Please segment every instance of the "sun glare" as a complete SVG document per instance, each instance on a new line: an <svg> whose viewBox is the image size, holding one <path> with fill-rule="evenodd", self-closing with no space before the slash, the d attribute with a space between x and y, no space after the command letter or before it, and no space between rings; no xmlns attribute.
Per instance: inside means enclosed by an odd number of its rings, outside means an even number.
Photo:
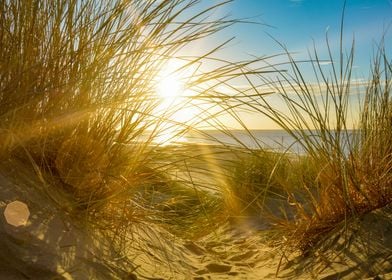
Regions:
<svg viewBox="0 0 392 280"><path fill-rule="evenodd" d="M180 60L176 59L172 59L164 66L162 68L160 72L157 77L156 93L159 98L163 99L164 102L169 101L173 101L178 98L184 96L187 91L185 83L187 78L188 79L190 74L189 72L181 68L182 64Z"/></svg>
<svg viewBox="0 0 392 280"><path fill-rule="evenodd" d="M166 100L169 99L174 99L177 97L183 96L182 95L185 89L181 81L180 82L180 77L176 77L175 75L170 75L165 77L164 77L158 82L157 91L158 96Z"/></svg>
<svg viewBox="0 0 392 280"><path fill-rule="evenodd" d="M158 105L155 111L155 115L162 118L161 131L154 141L162 145L172 144L176 142L186 141L185 137L181 131L188 126L192 126L194 121L200 113L197 102L193 97L196 94L190 90L186 85L188 80L193 76L189 69L182 69L183 63L179 60L174 59L169 61L161 70L157 76L155 92L156 96L158 99Z"/></svg>
<svg viewBox="0 0 392 280"><path fill-rule="evenodd" d="M190 70L181 69L181 61L175 60L171 60L163 67L157 77L156 86L156 93L159 103L156 109L156 116L160 116L164 119L162 122L162 134L155 139L161 144L167 144L184 140L185 138L179 136L179 132L187 126L192 126L194 121L200 112L197 102L193 97L196 94L186 87L186 81L191 78Z"/></svg>

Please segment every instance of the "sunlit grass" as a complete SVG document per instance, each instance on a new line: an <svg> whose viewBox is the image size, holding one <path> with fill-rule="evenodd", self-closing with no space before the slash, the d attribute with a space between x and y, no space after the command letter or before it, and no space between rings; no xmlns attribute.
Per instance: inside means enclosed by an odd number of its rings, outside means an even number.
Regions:
<svg viewBox="0 0 392 280"><path fill-rule="evenodd" d="M346 54L341 44L338 57L333 56L328 38L326 43L329 54L329 66L324 65L316 49L311 54L308 62L301 61L297 62L287 50L289 72L284 72L285 64L273 66L279 74L276 79L260 76L261 83L264 87L252 87L260 94L250 97L246 95L233 97L234 103L230 107L240 106L258 113L271 119L291 136L296 145L300 145L305 154L295 156L282 153L272 157L267 154L252 152L251 158L239 163L232 185L237 198L242 206L240 210L248 216L256 216L270 220L271 225L283 235L282 243L286 253L298 250L304 254L319 253L318 248L328 244L327 249L333 245L328 241L333 232L347 229L352 220L390 204L392 200L391 191L391 126L391 63L382 41L377 47L371 66L371 74L366 84L356 84L353 78L354 44ZM314 68L313 78L317 83L308 82L309 77L305 77L302 71L302 63L308 63ZM271 92L282 100L282 107L270 102L271 95L264 92ZM353 104L352 94L361 93Z"/></svg>
<svg viewBox="0 0 392 280"><path fill-rule="evenodd" d="M314 70L315 83L310 84L301 71L301 65L287 52L287 63L268 63L280 55L230 62L219 58L219 51L230 39L195 56L182 55L181 51L237 22L227 17L217 17L215 13L226 1L201 6L197 0L155 1L151 0L117 1L74 0L46 1L19 0L1 2L0 37L0 140L0 173L11 184L13 193L22 197L44 228L57 218L89 240L88 247L82 239L65 257L60 250L52 253L55 263L72 273L75 265L85 277L104 279L132 279L137 274L146 277L194 276L195 267L187 263L182 248L184 241L209 236L220 239L219 231L235 219L248 218L277 233L282 239L269 241L290 251L299 250L306 255L350 220L391 204L391 109L391 63L383 44L378 45L356 122L352 125L350 95L355 87L353 79L354 45L346 55L341 45L338 60L329 52L329 69L325 66L315 50L308 61ZM290 147L281 147L287 152L274 152L265 149L240 116L238 109L266 116L292 136L305 153L299 156L288 152ZM231 130L229 119L240 125L259 149L249 149ZM215 128L234 141L226 143L200 128ZM69 230L65 229L55 241L41 232L39 239L55 246ZM212 145L192 144L191 135L195 135ZM284 109L271 102L271 96L281 99ZM12 268L24 271L16 255ZM249 88L235 86L237 79L246 81ZM230 223L231 229L242 230L244 224ZM277 79L267 74L273 72Z"/></svg>
<svg viewBox="0 0 392 280"><path fill-rule="evenodd" d="M28 190L49 199L55 209L60 209L68 219L92 234L102 251L100 262L112 271L112 277L122 278L125 263L131 263L132 258L140 253L146 255L154 251L159 258L153 262L170 263L169 254L167 245L173 233L185 236L202 233L198 224L209 225L222 213L219 198L201 189L190 176L187 159L198 156L175 150L165 153L163 146L178 138L206 117L197 108L198 97L210 89L208 83L217 84L221 78L227 81L243 74L239 65L226 62L211 70L198 70L205 61L214 60L214 56L224 44L212 47L196 57L187 56L181 66L168 67L182 49L236 22L226 17L216 17L214 13L225 1L200 7L197 1L145 1L79 1L75 0L53 1L5 1L1 2L0 39L1 48L0 61L0 116L2 172L9 175L6 170L16 170L20 176L12 177L12 182L16 185L25 180L29 185ZM162 244L154 249L145 245L159 240ZM208 111L208 102L203 101L203 110ZM123 261L114 261L114 255ZM173 271L186 268L174 267Z"/></svg>

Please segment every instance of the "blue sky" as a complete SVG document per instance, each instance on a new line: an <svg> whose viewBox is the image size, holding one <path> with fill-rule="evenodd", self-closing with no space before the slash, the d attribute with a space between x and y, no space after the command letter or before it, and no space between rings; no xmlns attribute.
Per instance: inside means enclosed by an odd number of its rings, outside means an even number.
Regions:
<svg viewBox="0 0 392 280"><path fill-rule="evenodd" d="M281 51L277 44L269 37L267 33L280 42L286 45L290 51L298 53L298 57L306 57L308 48L312 48L314 41L320 53L326 55L325 35L328 29L329 38L332 46L338 47L341 18L344 0L236 0L225 7L225 12L236 18L249 18L253 21L270 25L266 26L253 24L239 24L224 31L223 37L233 36L237 37L229 50L244 58L247 53L254 55L270 55ZM389 28L386 38L386 47L392 50L392 25L392 0L347 0L345 15L345 28L344 33L346 49L350 47L351 41L354 35L355 41L356 68L367 76L367 71L375 44L375 42L379 42L383 32Z"/></svg>
<svg viewBox="0 0 392 280"><path fill-rule="evenodd" d="M307 50L312 50L315 43L320 59L329 59L326 44L326 32L333 52L334 60L339 58L340 27L344 2L343 0L236 0L226 6L224 12L234 18L246 18L266 25L250 24L238 24L223 31L220 36L226 37L235 37L234 41L225 51L230 58L240 59L247 58L251 55L261 56L282 53L282 49L270 36L285 45L290 52L295 53L294 57L299 60L309 58ZM385 46L390 58L392 54L392 0L347 0L346 4L344 26L344 37L343 44L346 51L350 49L353 38L355 38L355 56L353 70L353 79L365 80L369 78L370 67L372 56L381 38L385 33ZM241 116L247 127L255 129L273 129L278 127L269 120L253 113L249 113ZM314 75L310 65L301 64L301 71L307 81L312 84ZM357 118L357 106L352 105L352 112ZM272 105L279 107L279 101L271 99ZM358 96L352 96L353 103L358 104ZM329 68L325 68L326 73L330 72ZM287 57L282 59L287 62Z"/></svg>
<svg viewBox="0 0 392 280"><path fill-rule="evenodd" d="M241 23L236 24L224 30L187 50L191 53L206 52L230 38L236 38L226 46L219 56L230 61L237 61L254 57L269 56L276 54L282 54L284 51L274 39L285 45L297 60L309 60L308 50L312 51L315 44L320 59L328 60L326 37L327 32L335 63L339 63L340 26L343 12L344 0L235 0L219 10L215 17L227 15L231 18L238 19L246 19L260 24ZM392 54L392 0L347 0L346 4L344 24L344 51L349 51L354 37L355 45L353 72L352 80L368 80L371 62L373 54L384 33L385 35L385 46L390 58ZM240 113L242 119L250 129L274 129L279 127L260 114L252 113ZM308 83L313 83L315 79L310 63L300 64L301 72ZM353 110L353 115L358 116L358 96L353 96L359 92L354 90L352 99L356 106L352 106ZM236 86L247 88L249 84L244 80L234 81ZM271 98L271 105L279 107L284 104L276 98ZM221 0L205 0L204 5L210 5L223 1ZM231 122L233 128L240 128L233 121L222 119L229 127ZM323 69L327 75L331 72L327 62ZM288 62L287 56L283 56L278 61ZM263 81L259 79L255 84L259 86L263 86ZM273 63L278 60L268 61ZM276 77L276 73L270 75Z"/></svg>

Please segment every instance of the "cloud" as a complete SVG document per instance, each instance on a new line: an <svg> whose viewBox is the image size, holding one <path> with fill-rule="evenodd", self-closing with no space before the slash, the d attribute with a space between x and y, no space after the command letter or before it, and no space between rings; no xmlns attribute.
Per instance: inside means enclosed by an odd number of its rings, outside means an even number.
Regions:
<svg viewBox="0 0 392 280"><path fill-rule="evenodd" d="M332 61L319 61L318 64L322 66L328 65L332 64Z"/></svg>

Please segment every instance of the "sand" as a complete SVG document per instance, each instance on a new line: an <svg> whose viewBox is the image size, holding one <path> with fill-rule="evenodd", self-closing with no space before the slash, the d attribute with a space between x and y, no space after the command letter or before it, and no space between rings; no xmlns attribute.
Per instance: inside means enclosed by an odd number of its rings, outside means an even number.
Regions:
<svg viewBox="0 0 392 280"><path fill-rule="evenodd" d="M245 219L221 226L209 235L190 240L178 238L158 227L145 225L135 225L129 237L128 256L132 264L122 263L122 258L110 252L110 244L98 233L89 231L72 223L72 219L54 205L52 200L31 188L31 184L40 184L33 170L26 170L17 173L19 177L12 178L10 169L5 173L3 168L0 177L0 212L3 213L7 204L16 200L24 202L29 208L30 216L26 226L13 227L6 222L4 215L0 215L0 279L199 279L339 279L392 279L392 210L390 206L373 212L354 222L345 233L337 235L331 244L323 253L311 258L288 253L269 245L272 241L277 242L284 236L279 236L272 240L266 231L260 230L252 222ZM103 252L108 256L112 254L116 267L102 261ZM124 267L121 271L117 267Z"/></svg>

